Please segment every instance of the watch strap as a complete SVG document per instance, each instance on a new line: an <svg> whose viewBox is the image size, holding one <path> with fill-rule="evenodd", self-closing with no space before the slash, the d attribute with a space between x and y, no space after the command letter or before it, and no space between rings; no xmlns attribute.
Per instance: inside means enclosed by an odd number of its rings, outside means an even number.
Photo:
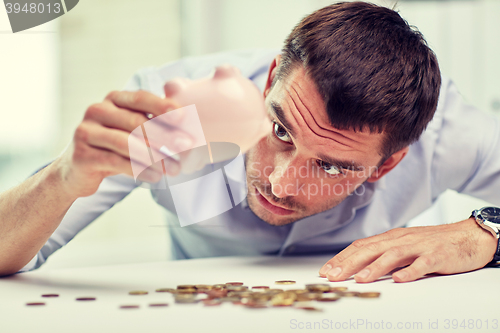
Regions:
<svg viewBox="0 0 500 333"><path fill-rule="evenodd" d="M499 261L500 261L500 237L497 242L497 248L495 254L491 263L495 263Z"/></svg>
<svg viewBox="0 0 500 333"><path fill-rule="evenodd" d="M494 255L493 260L486 265L489 266L496 266L500 265L500 238L498 238L497 241L497 246L496 251ZM475 219L477 224L476 214L476 211L473 211L470 217Z"/></svg>

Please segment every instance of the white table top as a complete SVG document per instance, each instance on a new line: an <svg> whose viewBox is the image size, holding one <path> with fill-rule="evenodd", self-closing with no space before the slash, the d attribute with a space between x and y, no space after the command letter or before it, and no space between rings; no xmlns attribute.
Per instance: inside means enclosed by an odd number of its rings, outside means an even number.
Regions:
<svg viewBox="0 0 500 333"><path fill-rule="evenodd" d="M380 299L345 298L333 303L316 303L324 312L311 312L290 308L250 309L228 303L215 307L205 307L201 304L175 304L170 293L155 293L156 288L174 288L180 284L211 284L241 281L247 286L266 285L277 288L290 289L302 288L309 283L325 283L329 281L318 276L318 270L330 257L229 257L97 267L34 271L0 279L0 333L21 332L202 332L281 332L312 331L315 326L317 331L358 332L385 331L404 332L500 332L500 311L499 268L489 268L457 275L428 277L412 283L396 284L389 277L370 284L356 284L354 280L330 284L334 286L346 286L355 291L378 291L382 293ZM273 284L277 280L295 280L298 284L281 286ZM151 308L147 304L156 302L170 302L169 307ZM139 304L141 309L122 310L118 307L125 304ZM132 296L127 293L132 290L148 290L148 295ZM75 297L95 296L97 301L77 302ZM45 307L27 307L26 302L45 301ZM58 293L59 298L41 298L45 293Z"/></svg>

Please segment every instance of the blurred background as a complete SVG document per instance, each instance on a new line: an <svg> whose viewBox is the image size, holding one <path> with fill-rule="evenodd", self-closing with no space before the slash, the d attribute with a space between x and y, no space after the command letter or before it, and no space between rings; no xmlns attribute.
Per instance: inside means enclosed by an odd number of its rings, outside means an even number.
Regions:
<svg viewBox="0 0 500 333"><path fill-rule="evenodd" d="M6 11L0 11L0 192L18 184L35 171L58 156L70 142L75 129L89 105L102 100L109 91L122 88L130 76L140 68L160 65L183 57L244 48L280 48L287 34L300 19L314 10L334 2L322 0L82 0L72 11L58 19L27 31L12 35ZM500 115L500 0L408 1L379 0L372 2L397 9L409 23L419 28L438 57L442 72L453 79L467 102L482 110ZM169 258L168 230L165 226L165 211L155 204L147 190L139 188L85 229L62 251L55 252L41 269L164 260ZM445 222L455 222L469 216L471 209L480 207L484 203L450 191L439 200L437 206L416 219L412 224L424 224L437 215Z"/></svg>

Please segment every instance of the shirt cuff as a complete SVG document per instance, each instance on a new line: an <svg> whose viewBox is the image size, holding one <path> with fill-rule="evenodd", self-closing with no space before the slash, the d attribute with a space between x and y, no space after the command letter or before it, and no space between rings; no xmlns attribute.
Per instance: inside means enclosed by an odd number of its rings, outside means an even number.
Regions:
<svg viewBox="0 0 500 333"><path fill-rule="evenodd" d="M38 252L31 260L30 262L26 264L23 268L18 271L20 272L26 272L32 270L36 267L36 265L38 258Z"/></svg>

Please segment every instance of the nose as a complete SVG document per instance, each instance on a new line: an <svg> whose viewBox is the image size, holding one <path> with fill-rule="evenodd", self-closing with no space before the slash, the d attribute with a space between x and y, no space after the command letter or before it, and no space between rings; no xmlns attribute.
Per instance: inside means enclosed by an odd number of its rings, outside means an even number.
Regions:
<svg viewBox="0 0 500 333"><path fill-rule="evenodd" d="M300 162L296 157L286 158L280 159L269 176L269 181L271 185L272 191L275 197L281 198L289 196L298 196L301 183L299 175Z"/></svg>

